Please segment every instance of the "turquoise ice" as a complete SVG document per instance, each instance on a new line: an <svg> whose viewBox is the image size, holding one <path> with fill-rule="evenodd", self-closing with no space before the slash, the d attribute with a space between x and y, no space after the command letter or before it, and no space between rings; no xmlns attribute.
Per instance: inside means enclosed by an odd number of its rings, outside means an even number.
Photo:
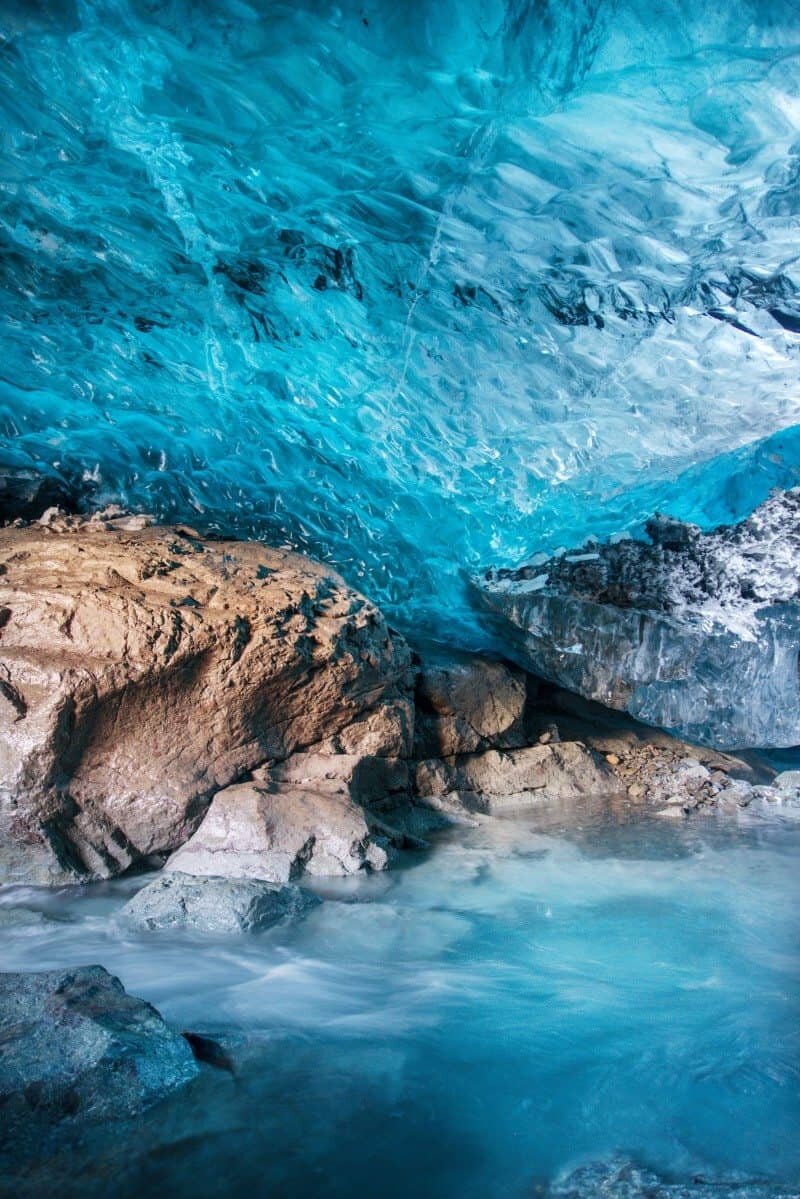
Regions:
<svg viewBox="0 0 800 1199"><path fill-rule="evenodd" d="M29 4L3 0L1 57L0 294L0 462L52 469L86 486L95 502L118 501L198 525L290 543L329 560L408 628L475 635L463 588L464 573L638 526L658 506L705 524L746 515L771 489L799 479L800 15L792 0L601 0L362 4L103 0Z"/></svg>

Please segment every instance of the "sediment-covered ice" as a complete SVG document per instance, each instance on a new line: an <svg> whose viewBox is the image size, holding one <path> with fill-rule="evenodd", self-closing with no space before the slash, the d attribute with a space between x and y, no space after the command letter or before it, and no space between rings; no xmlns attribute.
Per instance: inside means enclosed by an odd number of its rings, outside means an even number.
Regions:
<svg viewBox="0 0 800 1199"><path fill-rule="evenodd" d="M630 539L600 545L593 541L572 552L515 570L492 570L476 585L483 604L496 617L498 632L530 670L567 688L699 742L727 748L792 746L800 742L800 490L773 495L745 521L704 534L697 527L664 517L648 521L649 542Z"/></svg>

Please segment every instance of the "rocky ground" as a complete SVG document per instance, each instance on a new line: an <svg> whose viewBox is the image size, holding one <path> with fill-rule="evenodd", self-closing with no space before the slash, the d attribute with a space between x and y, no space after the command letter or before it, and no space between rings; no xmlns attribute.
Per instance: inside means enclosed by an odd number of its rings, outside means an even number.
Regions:
<svg viewBox="0 0 800 1199"><path fill-rule="evenodd" d="M85 518L50 509L36 522L19 521L0 530L0 883L65 884L108 878L135 866L157 870L118 917L123 925L145 931L176 928L242 936L303 915L316 900L296 885L307 879L386 869L402 851L421 851L438 828L523 810L621 796L637 813L682 820L710 813L800 811L800 773L778 775L757 760L699 748L548 685L508 662L427 646L413 651L376 608L329 569L297 555L258 544L210 540L187 527L155 527L148 518L111 510ZM0 1106L46 1111L48 1118L104 1118L106 1101L146 1105L193 1075L188 1047L97 966L69 975L0 976ZM94 1105L69 1080L78 1075L103 1094ZM49 1074L46 1060L60 1038L70 1049ZM136 1089L135 1079L146 1073L154 1085ZM142 1073L140 1055L157 1060Z"/></svg>

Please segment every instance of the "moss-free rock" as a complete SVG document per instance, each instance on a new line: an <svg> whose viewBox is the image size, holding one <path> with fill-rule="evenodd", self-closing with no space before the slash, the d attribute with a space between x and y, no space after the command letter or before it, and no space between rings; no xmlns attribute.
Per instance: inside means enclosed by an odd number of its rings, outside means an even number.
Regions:
<svg viewBox="0 0 800 1199"><path fill-rule="evenodd" d="M0 881L61 882L114 875L139 859L176 850L197 828L213 795L258 766L327 740L373 756L404 757L410 752L413 723L413 679L408 648L375 607L328 568L302 556L254 543L204 540L187 528L146 527L146 519L117 517L110 519L57 518L28 528L0 528Z"/></svg>

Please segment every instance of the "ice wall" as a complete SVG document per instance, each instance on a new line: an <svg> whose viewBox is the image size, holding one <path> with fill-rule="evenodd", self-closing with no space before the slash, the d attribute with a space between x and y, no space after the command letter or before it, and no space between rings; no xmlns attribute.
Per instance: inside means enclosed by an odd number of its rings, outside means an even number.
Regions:
<svg viewBox="0 0 800 1199"><path fill-rule="evenodd" d="M260 0L106 0L22 5L1 0L0 107L3 143L0 183L0 463L51 469L83 482L94 503L113 499L206 526L293 543L331 560L406 627L475 637L462 579L483 564L505 564L641 523L658 506L704 524L744 516L775 485L800 479L800 265L800 16L790 0L578 0L268 4Z"/></svg>

